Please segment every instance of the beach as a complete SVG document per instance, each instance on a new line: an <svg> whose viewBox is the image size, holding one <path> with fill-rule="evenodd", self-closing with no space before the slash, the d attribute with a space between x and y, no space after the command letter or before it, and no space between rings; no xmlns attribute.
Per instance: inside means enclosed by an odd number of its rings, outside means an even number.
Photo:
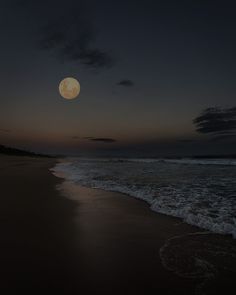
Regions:
<svg viewBox="0 0 236 295"><path fill-rule="evenodd" d="M0 156L1 170L1 244L1 283L0 288L3 294L17 293L22 291L26 294L42 294L42 292L55 292L61 294L196 294L229 294L235 285L234 280L236 269L236 242L231 236L214 234L207 232L202 229L183 223L180 219L152 212L146 203L123 194L88 188L76 185L59 177L55 177L49 169L56 165L56 159L37 158L6 156Z"/></svg>
<svg viewBox="0 0 236 295"><path fill-rule="evenodd" d="M60 181L47 170L55 164L55 159L50 159L7 156L0 156L1 170L1 249L0 253L1 275L0 273L1 280L0 289L2 294L16 294L19 292L24 292L24 294L41 294L46 291L54 291L60 294L73 294L77 287L77 277L75 280L76 268L76 258L75 227L72 218L75 209L75 205L71 201L59 197L55 187Z"/></svg>

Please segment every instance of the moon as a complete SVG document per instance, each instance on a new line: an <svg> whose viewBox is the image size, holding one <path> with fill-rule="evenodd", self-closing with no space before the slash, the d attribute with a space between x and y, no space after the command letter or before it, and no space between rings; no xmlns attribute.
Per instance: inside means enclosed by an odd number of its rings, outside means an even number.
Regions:
<svg viewBox="0 0 236 295"><path fill-rule="evenodd" d="M69 100L74 99L79 95L80 91L80 84L77 79L76 79L72 77L67 77L60 82L59 87L59 92L62 97Z"/></svg>

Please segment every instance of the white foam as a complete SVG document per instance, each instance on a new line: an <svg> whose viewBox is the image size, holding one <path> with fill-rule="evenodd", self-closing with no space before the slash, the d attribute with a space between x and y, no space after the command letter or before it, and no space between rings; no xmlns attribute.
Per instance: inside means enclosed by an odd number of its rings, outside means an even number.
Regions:
<svg viewBox="0 0 236 295"><path fill-rule="evenodd" d="M235 166L236 164L236 159L213 159L215 158L209 159L206 158L202 159L187 158L175 159L171 159L147 158L148 159L141 158L136 158L132 159L126 159L126 161L135 162L151 163L155 162L170 163L177 164L196 165L220 165Z"/></svg>
<svg viewBox="0 0 236 295"><path fill-rule="evenodd" d="M143 161L131 159L130 160L94 159L70 159L69 162L64 162L57 164L53 171L59 176L64 177L71 181L85 186L124 193L139 199L145 200L153 211L181 218L187 223L221 234L230 234L236 238L236 218L235 214L236 210L236 167L233 165L201 165L186 165L185 163L160 161Z"/></svg>

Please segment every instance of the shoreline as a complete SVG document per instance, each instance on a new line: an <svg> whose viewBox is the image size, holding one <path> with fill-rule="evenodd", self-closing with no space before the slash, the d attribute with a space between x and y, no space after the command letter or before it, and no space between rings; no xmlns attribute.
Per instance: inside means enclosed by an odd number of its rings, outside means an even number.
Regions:
<svg viewBox="0 0 236 295"><path fill-rule="evenodd" d="M235 230L231 230L227 229L227 232L223 231L223 230L216 227L217 226L212 227L212 223L210 226L206 221L202 222L202 220L196 222L196 220L192 218L189 218L189 215L185 216L182 216L178 214L174 214L166 211L156 209L152 202L149 198L141 197L134 194L130 192L126 192L123 190L113 190L113 189L87 185L84 185L78 182L78 183L70 179L70 172L64 172L63 169L56 167L62 164L70 164L71 160L65 159L59 159L58 164L51 169L50 170L54 176L64 179L64 181L70 182L72 185L75 184L78 186L82 186L91 189L100 190L105 192L116 193L126 196L145 203L151 211L161 215L167 216L171 218L173 217L179 219L179 221L186 224L199 229L199 231L203 231L215 234L219 234L236 240Z"/></svg>
<svg viewBox="0 0 236 295"><path fill-rule="evenodd" d="M149 280L149 287L145 287L147 292L160 292L160 294L202 294L221 294L226 290L230 290L234 284L233 278L228 272L221 271L224 267L229 268L232 273L236 274L236 241L229 235L216 234L184 222L180 218L166 215L152 211L146 202L118 192L113 192L76 185L66 179L58 188L62 195L78 203L77 214L75 222L82 233L85 233L84 246L85 252L88 257L95 256L95 260L101 264L105 254L111 251L108 244L115 248L111 254L112 260L117 254L119 259L115 264L120 265L123 258L119 253L128 252L127 261L132 257L133 270L139 269L141 261L133 263L135 259L145 259L141 264L144 272L139 278L130 276L126 285L120 292L135 284L136 281L141 282L134 291L138 294L145 294L143 287ZM102 282L102 277L109 277L110 273L99 268L96 275ZM116 271L111 278L111 287L117 283L113 278L117 276ZM91 241L92 237L88 233L92 231L95 233L95 241ZM91 260L89 266L93 271L96 267ZM229 261L232 257L232 261L225 263L224 259ZM126 294L132 294L132 289ZM105 241L100 237L107 237ZM133 242L136 247L131 247ZM96 244L92 248L91 243ZM222 252L220 256L218 252Z"/></svg>
<svg viewBox="0 0 236 295"><path fill-rule="evenodd" d="M53 175L50 169L59 159L46 159L6 156L0 156L2 185L1 204L0 210L3 221L2 226L2 239L0 261L2 266L1 277L3 281L0 288L5 294L22 291L26 294L42 294L42 292L56 292L60 294L127 294L189 294L220 294L229 292L234 284L234 278L236 271L236 242L230 238L215 234L199 234L199 228L180 222L179 218L168 216L151 211L147 204L135 198L118 193L83 187L72 184Z"/></svg>
<svg viewBox="0 0 236 295"><path fill-rule="evenodd" d="M78 274L79 257L77 254L77 244L76 229L71 215L75 214L76 207L75 203L65 198L61 198L55 188L61 181L52 175L49 170L52 166L56 164L57 159L45 159L36 157L6 156L0 155L0 161L2 169L0 170L1 188L1 204L0 208L1 224L1 232L0 257L1 269L0 274L1 280L0 289L3 294L16 294L22 291L25 294L41 294L46 291L61 294L73 294L79 291L77 272Z"/></svg>
<svg viewBox="0 0 236 295"><path fill-rule="evenodd" d="M216 173L214 167L209 169L208 164L199 169L199 165L193 165L189 166L181 165L180 170L180 176L178 176L178 165L173 167L165 164L155 165L151 164L145 165L138 164L137 168L137 172L132 170L137 164L133 165L120 163L104 160L96 162L83 160L66 158L60 161L52 170L55 175L87 187L107 191L120 193L130 196L135 199L144 201L149 205L150 209L156 213L179 218L188 224L218 234L229 235L236 239L236 231L234 217L234 201L231 195L228 199L223 187L227 187L231 194L234 190L234 177L230 182L230 174L232 178L236 170L230 171L227 165L228 178L224 181L220 178L224 177L223 174L220 176L221 167ZM203 177L204 173L215 174L207 183ZM187 172L191 175L187 181L184 176ZM140 167L151 174L142 173ZM158 177L159 169L163 172ZM127 170L123 171L122 170L127 166ZM221 180L223 184L218 186ZM156 174L153 174L154 170Z"/></svg>

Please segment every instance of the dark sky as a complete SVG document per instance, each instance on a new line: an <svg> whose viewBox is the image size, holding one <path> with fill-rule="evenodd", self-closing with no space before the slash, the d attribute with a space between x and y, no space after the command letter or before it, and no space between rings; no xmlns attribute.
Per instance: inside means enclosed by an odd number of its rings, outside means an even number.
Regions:
<svg viewBox="0 0 236 295"><path fill-rule="evenodd" d="M1 63L0 130L0 143L38 151L64 153L128 153L136 155L191 154L234 153L236 145L236 96L236 29L235 6L233 2L221 1L124 1L82 1L76 0L58 1L10 1L2 0L0 6ZM64 100L58 93L58 83L67 76L72 76L78 79L81 85L81 92L79 98L72 101Z"/></svg>

